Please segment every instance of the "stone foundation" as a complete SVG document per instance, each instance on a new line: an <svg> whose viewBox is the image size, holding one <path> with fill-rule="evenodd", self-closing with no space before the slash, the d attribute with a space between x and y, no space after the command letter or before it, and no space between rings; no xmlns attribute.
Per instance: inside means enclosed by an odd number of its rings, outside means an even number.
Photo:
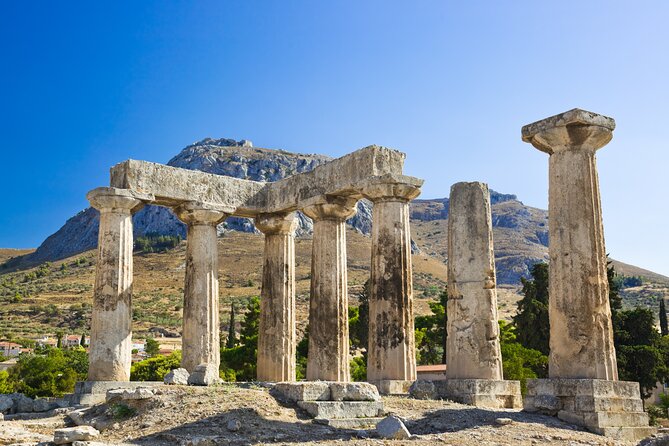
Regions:
<svg viewBox="0 0 669 446"><path fill-rule="evenodd" d="M69 396L70 404L88 406L105 403L107 391L115 389L134 390L139 387L155 387L163 385L163 382L151 381L135 381L131 382L127 381L82 381L76 383L74 393Z"/></svg>
<svg viewBox="0 0 669 446"><path fill-rule="evenodd" d="M589 431L621 440L634 441L644 438L656 432L656 428L649 426L648 416L643 410L643 404L640 396L639 383L631 382L591 379L563 379L556 378L527 380L528 389L524 404L524 411L537 412L556 416L564 421L584 427Z"/></svg>
<svg viewBox="0 0 669 446"><path fill-rule="evenodd" d="M352 429L373 426L380 421L384 412L383 403L376 387L368 383L353 383L318 381L308 381L306 382L289 382L277 383L272 390L273 395L281 399L290 401L305 411L319 423L335 427Z"/></svg>
<svg viewBox="0 0 669 446"><path fill-rule="evenodd" d="M505 380L470 379L449 379L432 381L424 380L419 380L411 386L410 395L419 399L446 399L460 403L480 407L495 409L519 409L523 407L523 403L519 381Z"/></svg>
<svg viewBox="0 0 669 446"><path fill-rule="evenodd" d="M415 382L412 380L380 380L376 381L371 381L371 383L375 385L381 395L405 395L409 394L410 387Z"/></svg>

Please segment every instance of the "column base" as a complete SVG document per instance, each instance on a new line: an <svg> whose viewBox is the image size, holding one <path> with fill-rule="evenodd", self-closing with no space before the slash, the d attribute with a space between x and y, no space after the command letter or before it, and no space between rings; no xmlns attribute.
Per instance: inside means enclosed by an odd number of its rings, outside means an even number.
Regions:
<svg viewBox="0 0 669 446"><path fill-rule="evenodd" d="M106 402L106 394L108 390L121 389L133 390L139 387L153 387L163 385L162 381L158 382L150 381L82 381L76 383L74 393L67 396L71 405L76 405L90 406Z"/></svg>
<svg viewBox="0 0 669 446"><path fill-rule="evenodd" d="M414 382L410 380L380 380L376 381L368 381L372 384L376 386L378 390L381 395L408 395L410 388Z"/></svg>
<svg viewBox="0 0 669 446"><path fill-rule="evenodd" d="M581 426L592 432L623 441L637 441L655 433L657 429L649 426L648 415L644 412L638 383L632 382L591 379L570 379L555 378L551 379L532 379L527 381L527 393L524 403L524 411L535 412L556 416L560 419L569 423Z"/></svg>
<svg viewBox="0 0 669 446"><path fill-rule="evenodd" d="M467 379L448 379L444 380L418 380L411 386L410 395L419 399L446 399L460 403L479 407L495 409L521 409L523 405L520 382L511 380Z"/></svg>

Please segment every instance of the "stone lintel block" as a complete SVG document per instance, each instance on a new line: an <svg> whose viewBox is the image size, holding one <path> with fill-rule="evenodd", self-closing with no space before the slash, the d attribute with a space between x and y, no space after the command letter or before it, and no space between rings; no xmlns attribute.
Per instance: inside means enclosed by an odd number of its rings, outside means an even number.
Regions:
<svg viewBox="0 0 669 446"><path fill-rule="evenodd" d="M327 401L331 400L330 383L325 381L309 381L305 382L285 382L277 383L273 388L273 390L287 400L295 402L304 401Z"/></svg>
<svg viewBox="0 0 669 446"><path fill-rule="evenodd" d="M362 418L368 418L381 416L383 412L383 403L379 401L374 402L372 401L297 401L298 406L306 411L313 417L317 419L339 419Z"/></svg>
<svg viewBox="0 0 669 446"><path fill-rule="evenodd" d="M385 418L379 417L367 417L365 418L348 418L330 419L322 418L313 420L315 423L332 427L338 429L367 429L376 427L377 424Z"/></svg>
<svg viewBox="0 0 669 446"><path fill-rule="evenodd" d="M268 185L266 197L269 212L279 210L296 210L306 201L322 195L350 195L360 199L359 185L371 177L376 177L391 174L402 175L405 154L396 150L379 146L371 145L317 167L311 171L283 179Z"/></svg>
<svg viewBox="0 0 669 446"><path fill-rule="evenodd" d="M414 382L409 380L381 380L373 382L381 395L404 395L409 394L410 388Z"/></svg>
<svg viewBox="0 0 669 446"><path fill-rule="evenodd" d="M550 154L568 147L573 148L582 146L591 148L595 150L607 144L612 139L612 132L615 128L615 122L613 118L576 108L571 110L524 126L521 130L522 140L531 144L538 149Z"/></svg>
<svg viewBox="0 0 669 446"><path fill-rule="evenodd" d="M256 214L256 209L265 205L263 190L266 184L227 176L212 174L143 161L127 160L111 168L111 187L129 189L135 192L154 195L156 204L168 206L175 206L184 202L197 201L211 205L220 205L236 209L236 215L245 216L252 216ZM253 209L249 215L244 215L247 208Z"/></svg>

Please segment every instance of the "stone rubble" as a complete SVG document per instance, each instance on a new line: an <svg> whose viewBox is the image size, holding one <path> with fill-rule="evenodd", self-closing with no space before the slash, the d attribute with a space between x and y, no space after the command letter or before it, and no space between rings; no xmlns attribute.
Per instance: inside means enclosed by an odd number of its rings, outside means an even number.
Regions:
<svg viewBox="0 0 669 446"><path fill-rule="evenodd" d="M381 438L399 440L409 439L411 435L402 420L396 416L392 415L385 418L376 425L376 434Z"/></svg>
<svg viewBox="0 0 669 446"><path fill-rule="evenodd" d="M76 427L57 429L54 433L53 441L56 445L69 444L75 441L89 441L99 436L100 432L96 429L90 426L78 426Z"/></svg>
<svg viewBox="0 0 669 446"><path fill-rule="evenodd" d="M188 379L190 375L188 371L184 368L178 368L172 370L166 374L163 380L165 384L172 385L188 385Z"/></svg>

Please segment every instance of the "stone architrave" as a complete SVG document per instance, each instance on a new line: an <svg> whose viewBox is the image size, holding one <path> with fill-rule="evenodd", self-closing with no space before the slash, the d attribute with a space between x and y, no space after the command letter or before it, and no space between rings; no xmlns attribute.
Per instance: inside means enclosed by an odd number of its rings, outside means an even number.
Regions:
<svg viewBox="0 0 669 446"><path fill-rule="evenodd" d="M131 325L132 321L133 243L132 214L143 206L143 199L150 200L152 197L114 188L97 188L87 194L87 199L100 213L98 252L92 314L88 381L128 381L130 376L132 337Z"/></svg>
<svg viewBox="0 0 669 446"><path fill-rule="evenodd" d="M409 218L409 202L420 194L421 181L415 184L394 182L393 181L367 185L363 190L364 195L373 202L371 273L369 309L369 329L367 375L367 380L378 385L383 392L386 386L381 381L398 381L407 382L406 389L416 378L416 365L414 331L411 241Z"/></svg>
<svg viewBox="0 0 669 446"><path fill-rule="evenodd" d="M196 202L188 202L174 209L179 219L187 224L187 241L184 298L182 343L182 367L193 373L198 366L203 364L220 366L220 343L218 261L217 226L230 214L223 209Z"/></svg>
<svg viewBox="0 0 669 446"><path fill-rule="evenodd" d="M356 199L340 197L327 197L317 204L313 204L303 209L304 213L314 221L312 253L311 284L309 320L309 351L307 369L307 381L319 380L345 382L350 380L349 361L348 308L347 277L346 233L345 221L355 215Z"/></svg>
<svg viewBox="0 0 669 446"><path fill-rule="evenodd" d="M618 380L610 307L608 297L607 262L604 241L600 195L596 165L595 152L611 140L615 124L614 119L577 109L522 127L522 139L549 155L549 297L550 341L549 378L591 378L611 380Z"/></svg>
<svg viewBox="0 0 669 446"><path fill-rule="evenodd" d="M294 233L298 224L294 213L288 214L262 214L255 219L256 226L265 236L263 272L262 281L257 363L257 377L258 381L279 382L296 381L296 333L295 310L295 248Z"/></svg>
<svg viewBox="0 0 669 446"><path fill-rule="evenodd" d="M462 182L452 185L449 202L448 231L448 282L447 367L446 376L450 379L478 379L499 380L503 379L499 334L493 240L489 191L487 184L476 182Z"/></svg>

